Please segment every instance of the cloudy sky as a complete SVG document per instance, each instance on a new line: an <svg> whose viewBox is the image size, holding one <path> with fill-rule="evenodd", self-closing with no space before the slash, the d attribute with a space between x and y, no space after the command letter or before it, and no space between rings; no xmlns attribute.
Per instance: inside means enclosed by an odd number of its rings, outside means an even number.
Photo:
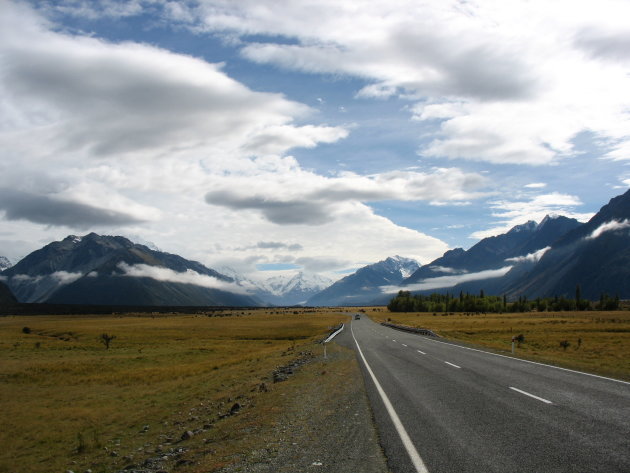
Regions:
<svg viewBox="0 0 630 473"><path fill-rule="evenodd" d="M70 234L121 234L214 267L228 265L245 274L283 269L321 272L338 277L358 267L397 254L427 263L452 247L468 248L481 238L503 232L515 224L557 213L585 220L630 185L630 4L626 1L384 0L244 0L20 1L0 1L0 254L16 261L29 252Z"/></svg>

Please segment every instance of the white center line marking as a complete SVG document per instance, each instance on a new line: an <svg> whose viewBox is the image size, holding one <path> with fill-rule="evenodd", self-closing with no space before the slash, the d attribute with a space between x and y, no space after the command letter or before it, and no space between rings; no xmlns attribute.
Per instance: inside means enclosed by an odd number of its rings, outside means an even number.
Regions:
<svg viewBox="0 0 630 473"><path fill-rule="evenodd" d="M510 389L540 401L548 404L552 404L552 402L543 398L537 396L514 387L509 387Z"/></svg>
<svg viewBox="0 0 630 473"><path fill-rule="evenodd" d="M417 352L423 355L426 355L426 353L419 350L416 350Z"/></svg>
<svg viewBox="0 0 630 473"><path fill-rule="evenodd" d="M461 369L461 367L452 363L445 361L445 363L451 366L456 368Z"/></svg>
<svg viewBox="0 0 630 473"><path fill-rule="evenodd" d="M351 324L351 332L359 354L367 370L370 375L381 398L392 421L410 458L411 461L415 468L417 473L428 473L428 470L416 449L408 434L393 407L389 399L366 360L355 336Z"/></svg>
<svg viewBox="0 0 630 473"><path fill-rule="evenodd" d="M406 344L402 344L403 347L407 347L407 345Z"/></svg>
<svg viewBox="0 0 630 473"><path fill-rule="evenodd" d="M396 342L396 340L394 339L391 340L394 342Z"/></svg>

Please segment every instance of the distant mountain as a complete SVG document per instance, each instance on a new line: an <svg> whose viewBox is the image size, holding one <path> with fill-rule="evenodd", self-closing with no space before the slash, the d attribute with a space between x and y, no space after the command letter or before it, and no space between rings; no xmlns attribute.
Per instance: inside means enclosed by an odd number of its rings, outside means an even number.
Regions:
<svg viewBox="0 0 630 473"><path fill-rule="evenodd" d="M16 304L17 300L9 288L4 282L0 280L0 305L9 305Z"/></svg>
<svg viewBox="0 0 630 473"><path fill-rule="evenodd" d="M259 291L255 293L257 297L274 305L290 305L305 304L310 297L318 293L329 286L334 282L330 279L316 274L311 274L300 272L291 277L281 276L276 276L259 283Z"/></svg>
<svg viewBox="0 0 630 473"><path fill-rule="evenodd" d="M460 248L448 251L441 257L428 264L423 266L410 277L404 281L403 285L415 284L432 278L465 274L500 269L510 264L509 258L523 258L547 247L569 231L577 228L583 224L576 220L561 216L547 216L538 224L532 221L514 227L504 234L483 239L466 251Z"/></svg>
<svg viewBox="0 0 630 473"><path fill-rule="evenodd" d="M12 265L11 261L7 258L3 256L0 256L0 272L4 271L6 269L10 268Z"/></svg>
<svg viewBox="0 0 630 473"><path fill-rule="evenodd" d="M601 293L617 294L622 298L630 298L630 190L624 194L614 198L586 223L568 232L555 242L536 264L527 271L516 275L512 271L506 275L506 279L503 289L512 298L522 295L532 296L561 296L574 297L577 284L580 285L582 297L594 300L598 299Z"/></svg>
<svg viewBox="0 0 630 473"><path fill-rule="evenodd" d="M367 305L381 295L380 287L399 284L419 268L419 264L414 260L397 256L361 268L354 273L341 279L309 299L306 305L321 306L340 306Z"/></svg>
<svg viewBox="0 0 630 473"><path fill-rule="evenodd" d="M119 236L102 236L92 233L83 237L70 236L61 241L51 243L27 256L15 265L2 272L7 284L20 302L43 302L73 304L134 305L239 306L258 305L257 301L247 295L232 279L197 262L187 260L177 255L156 251Z"/></svg>

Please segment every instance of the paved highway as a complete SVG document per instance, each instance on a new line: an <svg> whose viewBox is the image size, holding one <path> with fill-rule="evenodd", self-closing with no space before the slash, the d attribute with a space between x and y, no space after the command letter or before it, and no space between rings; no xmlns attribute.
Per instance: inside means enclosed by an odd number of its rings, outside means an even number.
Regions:
<svg viewBox="0 0 630 473"><path fill-rule="evenodd" d="M389 466L394 473L423 473L490 472L513 473L579 472L630 473L630 383L622 382L510 358L380 326L364 316L348 325L335 341L355 349L362 367L380 438Z"/></svg>

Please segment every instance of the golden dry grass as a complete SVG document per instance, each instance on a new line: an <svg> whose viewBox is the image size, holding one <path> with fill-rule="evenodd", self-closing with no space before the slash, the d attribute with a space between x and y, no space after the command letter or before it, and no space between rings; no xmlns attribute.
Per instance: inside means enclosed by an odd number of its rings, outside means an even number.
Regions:
<svg viewBox="0 0 630 473"><path fill-rule="evenodd" d="M551 363L566 367L626 380L630 379L630 311L592 312L541 312L505 314L490 314L470 315L460 314L446 315L426 313L392 313L384 309L366 311L376 321L381 322L390 319L395 323L431 329L442 337L483 346L497 350L509 352L511 348L511 338L522 333L526 340L516 350L517 356L532 360ZM559 343L566 339L570 344L565 350Z"/></svg>
<svg viewBox="0 0 630 473"><path fill-rule="evenodd" d="M347 318L339 313L278 311L272 313L261 311L239 312L239 316L213 317L176 315L168 316L67 316L9 317L0 318L0 426L0 472L43 472L73 470L112 471L113 466L120 469L146 451L151 451L168 436L179 436L183 431L214 422L238 399L247 404L258 395L256 388L278 366L284 364L304 347L315 350L314 341L326 334L328 328ZM208 436L214 439L214 448L227 452L235 447L226 430L239 419L230 417L218 423ZM102 332L115 335L109 350L98 340ZM265 422L270 412L262 412L250 422ZM23 333L23 327L30 327L31 333Z"/></svg>

